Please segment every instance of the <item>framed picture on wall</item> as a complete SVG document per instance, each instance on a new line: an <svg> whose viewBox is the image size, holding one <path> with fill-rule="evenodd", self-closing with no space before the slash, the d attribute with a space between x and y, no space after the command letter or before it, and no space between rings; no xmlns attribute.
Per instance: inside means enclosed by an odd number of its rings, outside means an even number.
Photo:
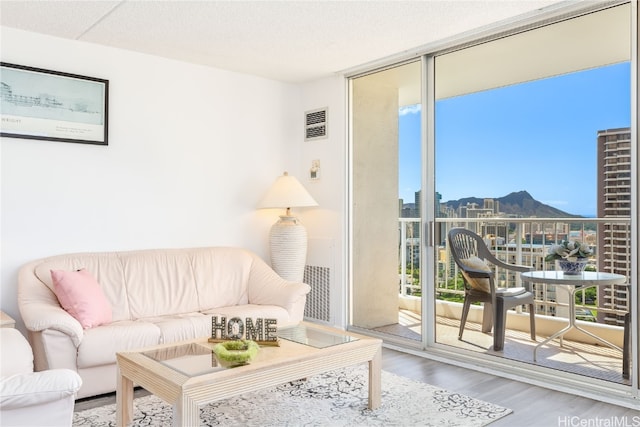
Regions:
<svg viewBox="0 0 640 427"><path fill-rule="evenodd" d="M103 145L108 145L108 80L0 62L0 136L9 137Z"/></svg>

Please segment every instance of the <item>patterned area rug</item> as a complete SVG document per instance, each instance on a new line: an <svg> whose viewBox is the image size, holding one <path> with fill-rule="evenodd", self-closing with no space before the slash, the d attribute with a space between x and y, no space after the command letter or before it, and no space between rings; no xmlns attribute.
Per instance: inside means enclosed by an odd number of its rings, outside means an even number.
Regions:
<svg viewBox="0 0 640 427"><path fill-rule="evenodd" d="M454 393L423 383L418 382L382 371L382 406L375 410L367 410L368 386L367 366L361 365L285 384L272 389L255 392L207 405L201 409L202 425L209 426L371 426L375 425L396 426L484 426L511 413L509 409ZM134 399L134 426L171 426L172 407L153 395ZM74 413L73 426L115 426L115 408L113 404Z"/></svg>

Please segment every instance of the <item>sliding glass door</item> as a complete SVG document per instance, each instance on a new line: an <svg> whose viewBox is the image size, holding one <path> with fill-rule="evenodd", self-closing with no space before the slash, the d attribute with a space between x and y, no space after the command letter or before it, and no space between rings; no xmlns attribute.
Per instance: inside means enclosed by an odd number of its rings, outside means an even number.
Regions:
<svg viewBox="0 0 640 427"><path fill-rule="evenodd" d="M637 50L636 5L626 4L546 20L544 24L531 23L459 45L451 44L426 52L420 60L350 77L350 327L384 337L388 341L443 356L520 373L576 385L586 381L593 389L614 389L622 395L638 389L637 367L632 363L631 376L623 373L623 363L637 359L637 282L637 176L637 62ZM537 341L531 340L527 307L517 307L508 312L504 350L494 352L492 332L482 332L483 304L473 304L463 329L461 323L464 292L462 276L450 254L446 238L451 227L464 227L479 235L495 256L506 263L526 265L536 270L554 270L555 264L545 259L551 246L565 240L580 241L595 251L587 269L627 276L626 284L596 287L577 291L572 302L566 289L546 283L533 285ZM575 315L580 326L614 345L608 347L577 331L537 348L537 360L533 361L533 348L569 322L569 305L576 305ZM519 275L494 270L496 284L503 289L527 286ZM621 351L631 338L632 358Z"/></svg>
<svg viewBox="0 0 640 427"><path fill-rule="evenodd" d="M598 254L591 259L588 269L620 274L632 280L630 257L631 205L630 155L631 95L630 5L623 5L448 53L435 55L435 191L442 198L437 210L443 237L451 227L464 227L481 236L492 252L505 262L530 266L537 270L554 270L555 264L544 260L551 246L566 240L587 244ZM626 314L632 310L628 284L593 288L578 293L575 301L579 321L587 322L590 331L615 345L606 349L588 335L576 333L567 337L563 346L556 340L538 349L536 365L628 385L630 381L622 376L622 353ZM460 328L463 282L458 268L450 259L444 239L439 241L444 259L439 260L445 274L437 278L435 292L437 304L448 308L435 318L437 343L479 353L534 364L527 309L518 307L507 315L507 337L504 351L493 351L492 334L482 333L483 305L472 305L464 329ZM562 286L543 284L534 286L536 321L540 341L559 329L558 319L568 323L570 293ZM515 288L524 286L519 276L495 269L497 286Z"/></svg>

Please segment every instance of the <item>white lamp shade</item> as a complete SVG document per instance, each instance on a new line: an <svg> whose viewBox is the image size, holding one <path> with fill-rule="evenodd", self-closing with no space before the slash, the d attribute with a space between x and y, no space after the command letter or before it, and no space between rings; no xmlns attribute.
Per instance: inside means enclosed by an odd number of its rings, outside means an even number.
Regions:
<svg viewBox="0 0 640 427"><path fill-rule="evenodd" d="M297 179L285 172L282 176L278 177L274 183L265 195L258 205L258 208L281 208L300 207L317 206L318 204Z"/></svg>

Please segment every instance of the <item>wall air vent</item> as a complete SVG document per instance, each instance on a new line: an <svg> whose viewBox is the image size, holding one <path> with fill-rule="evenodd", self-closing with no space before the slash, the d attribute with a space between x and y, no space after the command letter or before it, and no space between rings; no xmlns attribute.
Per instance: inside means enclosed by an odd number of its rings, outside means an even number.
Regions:
<svg viewBox="0 0 640 427"><path fill-rule="evenodd" d="M328 116L327 107L305 112L305 141L310 141L327 138L328 134Z"/></svg>

